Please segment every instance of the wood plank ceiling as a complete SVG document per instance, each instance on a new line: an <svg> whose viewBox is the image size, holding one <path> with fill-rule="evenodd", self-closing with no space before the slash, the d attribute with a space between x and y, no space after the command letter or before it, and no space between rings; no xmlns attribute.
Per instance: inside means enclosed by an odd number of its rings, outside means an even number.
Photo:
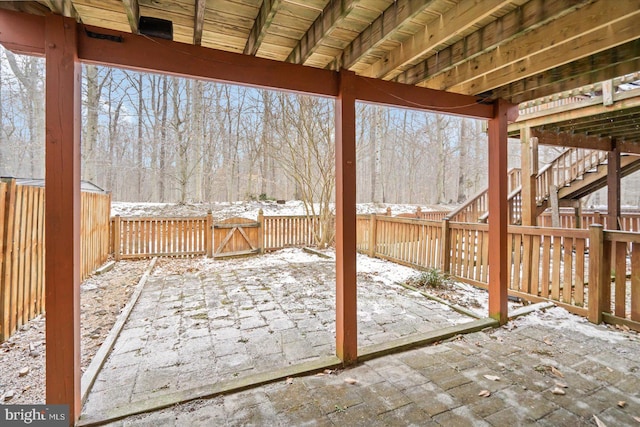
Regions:
<svg viewBox="0 0 640 427"><path fill-rule="evenodd" d="M493 99L503 98L516 104L640 71L640 0L311 0L41 0L37 1L2 1L0 7L40 14L50 11L69 16L89 25L137 33L139 16L148 16L172 21L175 41L314 67L333 69L345 68L365 76Z"/></svg>

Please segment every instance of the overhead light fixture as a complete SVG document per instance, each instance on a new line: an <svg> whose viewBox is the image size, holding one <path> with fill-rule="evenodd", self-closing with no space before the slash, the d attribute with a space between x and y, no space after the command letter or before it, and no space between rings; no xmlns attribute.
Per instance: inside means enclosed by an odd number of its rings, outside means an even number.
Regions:
<svg viewBox="0 0 640 427"><path fill-rule="evenodd" d="M173 30L172 21L153 17L140 16L139 20L138 29L139 33L145 35L152 37L160 38L168 40L173 40Z"/></svg>

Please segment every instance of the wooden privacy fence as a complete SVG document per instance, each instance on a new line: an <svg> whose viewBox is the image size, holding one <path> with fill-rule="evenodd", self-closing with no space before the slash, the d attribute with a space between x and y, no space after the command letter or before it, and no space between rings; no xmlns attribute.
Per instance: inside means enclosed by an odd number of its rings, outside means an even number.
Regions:
<svg viewBox="0 0 640 427"><path fill-rule="evenodd" d="M614 231L602 231L602 225L592 225L589 230L508 226L508 255L510 263L509 294L535 301L550 300L574 313L598 322L602 319L610 323L623 324L640 331L640 234ZM488 224L454 222L447 221L430 221L374 215L358 215L357 220L357 251L419 269L437 268L461 280L483 288L488 287L489 265Z"/></svg>
<svg viewBox="0 0 640 427"><path fill-rule="evenodd" d="M45 310L44 285L44 262L45 258L44 235L45 226L44 221L45 193L43 186L18 185L14 179L0 182L0 240L2 244L0 254L1 265L0 272L0 342L4 341L22 325ZM85 278L106 261L109 253L109 219L111 198L110 194L82 192L81 197L81 278Z"/></svg>
<svg viewBox="0 0 640 427"><path fill-rule="evenodd" d="M210 215L201 217L121 217L117 215L111 219L112 227L110 246L116 260L131 258L146 258L156 256L189 256L211 254L211 229L212 219Z"/></svg>
<svg viewBox="0 0 640 427"><path fill-rule="evenodd" d="M111 219L110 249L116 260L131 258L145 258L155 256L182 257L205 255L211 257L233 256L281 249L287 247L311 245L315 243L314 233L319 229L320 221L319 217L295 216L265 216L259 213L257 221L245 218L232 218L214 223L213 217L210 213L201 217L122 217L117 215Z"/></svg>

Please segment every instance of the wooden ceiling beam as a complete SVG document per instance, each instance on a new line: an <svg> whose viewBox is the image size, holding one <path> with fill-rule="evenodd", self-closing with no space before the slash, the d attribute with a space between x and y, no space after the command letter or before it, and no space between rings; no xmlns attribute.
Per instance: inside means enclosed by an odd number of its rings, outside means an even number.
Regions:
<svg viewBox="0 0 640 427"><path fill-rule="evenodd" d="M249 37L245 46L243 53L249 55L256 55L257 52L275 16L281 1L282 0L263 0L259 11L249 35Z"/></svg>
<svg viewBox="0 0 640 427"><path fill-rule="evenodd" d="M612 146L611 138L604 138L596 136L588 136L581 133L559 132L544 130L540 130L533 128L535 129L531 129L531 136L538 138L538 143L544 145L593 149L605 151L610 151Z"/></svg>
<svg viewBox="0 0 640 427"><path fill-rule="evenodd" d="M140 14L139 9L139 5L138 0L122 0L124 8L131 30L132 34L139 34L139 27L138 29Z"/></svg>
<svg viewBox="0 0 640 427"><path fill-rule="evenodd" d="M640 116L636 114L632 115L625 115L615 119L607 118L594 121L589 121L585 122L579 121L574 123L558 126L557 129L565 131L580 132L595 135L605 136L610 134L615 129L616 131L623 130L627 130L640 129Z"/></svg>
<svg viewBox="0 0 640 427"><path fill-rule="evenodd" d="M598 0L577 10L573 13L561 17L528 33L526 37L518 38L504 44L498 48L471 60L447 72L431 77L422 83L425 87L467 94L478 94L588 56L625 43L640 37L640 29L637 23L640 11L636 0L622 0L612 3L606 0Z"/></svg>
<svg viewBox="0 0 640 427"><path fill-rule="evenodd" d="M206 0L196 0L195 6L194 23L194 29L193 44L199 46L202 42L202 37L204 26L204 21L206 9Z"/></svg>
<svg viewBox="0 0 640 427"><path fill-rule="evenodd" d="M251 56L165 40L148 38L96 27L87 27L86 30L111 36L122 41L118 42L89 37L83 31L79 39L79 56L85 62L108 65L149 72L158 72L181 76L250 86L284 90L326 96L336 96L338 80L335 72Z"/></svg>
<svg viewBox="0 0 640 427"><path fill-rule="evenodd" d="M472 33L450 46L439 50L436 55L431 56L401 73L395 79L396 81L411 84L416 84L425 80L431 76L448 71L465 62L488 52L500 45L525 34L530 31L571 12L591 0L530 0L530 1Z"/></svg>
<svg viewBox="0 0 640 427"><path fill-rule="evenodd" d="M459 4L451 8L440 17L435 19L395 49L364 70L359 74L370 77L387 79L395 76L394 70L417 59L423 55L435 50L438 46L475 25L483 19L499 10L511 2L504 0L462 0Z"/></svg>
<svg viewBox="0 0 640 427"><path fill-rule="evenodd" d="M330 0L321 13L293 49L287 58L286 62L297 64L304 64L309 57L315 52L322 42L331 32L335 28L346 18L360 0Z"/></svg>
<svg viewBox="0 0 640 427"><path fill-rule="evenodd" d="M403 108L425 110L447 114L470 117L490 119L494 117L494 104L483 103L480 98L412 86L394 82L360 76L356 77L356 90L357 96L360 101ZM510 121L515 121L517 114L517 105L513 104L509 106Z"/></svg>
<svg viewBox="0 0 640 427"><path fill-rule="evenodd" d="M13 52L21 54L39 56L44 56L45 52L45 33L44 16L20 12L6 9L0 10L0 42L4 47Z"/></svg>
<svg viewBox="0 0 640 427"><path fill-rule="evenodd" d="M480 95L484 98L491 99L504 98L516 103L537 98L545 97L563 92L574 92L578 94L576 87L588 85L593 87L592 91L601 90L601 85L591 83L595 81L599 82L633 73L640 68L640 38L633 41L562 66L551 69L527 78L517 81Z"/></svg>
<svg viewBox="0 0 640 427"><path fill-rule="evenodd" d="M635 141L627 140L620 140L616 141L616 145L620 152L623 153L637 154L640 155L640 138L636 137Z"/></svg>
<svg viewBox="0 0 640 427"><path fill-rule="evenodd" d="M399 0L394 2L344 49L341 56L339 67L349 69L354 65L364 56L388 39L391 35L400 30L430 5L435 0Z"/></svg>

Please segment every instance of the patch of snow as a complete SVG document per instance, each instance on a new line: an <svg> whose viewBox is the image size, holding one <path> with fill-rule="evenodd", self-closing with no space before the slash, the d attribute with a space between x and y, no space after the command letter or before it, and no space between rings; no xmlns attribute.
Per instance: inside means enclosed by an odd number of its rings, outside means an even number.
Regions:
<svg viewBox="0 0 640 427"><path fill-rule="evenodd" d="M357 264L356 269L358 273L370 274L374 277L371 278L387 285L393 285L397 283L406 281L410 277L416 275L417 271L413 268L407 267L387 261L376 258L371 258L363 254L357 254Z"/></svg>
<svg viewBox="0 0 640 427"><path fill-rule="evenodd" d="M196 203L154 203L132 202L112 202L111 209L111 216L119 215L124 217L133 216L139 217L144 216L186 217L191 216L204 216L210 210L215 220L219 220L238 216L253 219L257 218L259 210L263 210L264 215L273 216L305 215L304 202L297 200L292 200L281 204L271 201L250 201L228 202ZM357 205L357 214L368 214L372 213L385 214L387 207L391 208L392 215L403 213L415 213L419 205L423 211L446 210L450 207L444 206L435 207L422 205L402 204L362 203ZM335 206L331 203L331 209L335 211ZM319 212L319 205L316 205L316 212Z"/></svg>
<svg viewBox="0 0 640 427"><path fill-rule="evenodd" d="M584 318L573 314L562 308L557 306L543 311L536 311L528 315L517 318L513 322L517 327L536 326L542 326L560 330L577 332L587 337L606 341L613 344L618 343L626 339L624 334L616 334L606 327L599 325L594 325Z"/></svg>

